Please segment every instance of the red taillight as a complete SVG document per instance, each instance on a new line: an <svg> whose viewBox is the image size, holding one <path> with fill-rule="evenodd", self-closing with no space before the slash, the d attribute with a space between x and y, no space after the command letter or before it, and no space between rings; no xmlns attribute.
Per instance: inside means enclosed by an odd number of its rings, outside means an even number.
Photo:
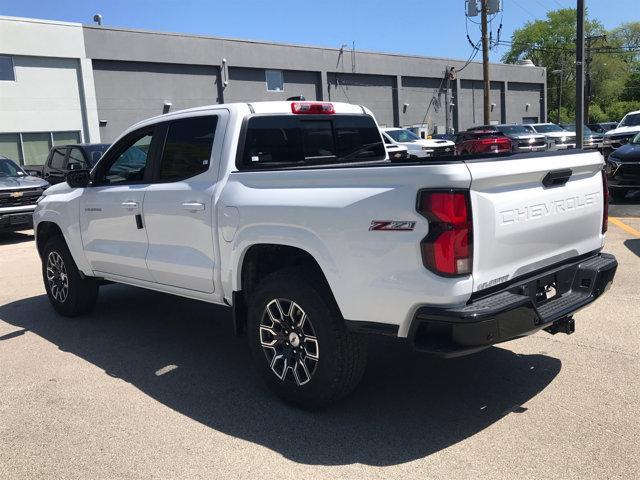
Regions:
<svg viewBox="0 0 640 480"><path fill-rule="evenodd" d="M429 235L422 241L421 246L424 265L434 273L445 276L454 276L471 274L472 268L472 253L473 249L472 236L472 224L469 193L456 191L424 191L419 193L418 204L418 212L429 220Z"/></svg>
<svg viewBox="0 0 640 480"><path fill-rule="evenodd" d="M292 113L297 114L334 114L335 110L332 103L324 102L292 102L291 107Z"/></svg>
<svg viewBox="0 0 640 480"><path fill-rule="evenodd" d="M608 208L609 198L608 183L606 173L603 169L601 173L602 174L603 192L603 211L602 232L603 234L607 231L608 227Z"/></svg>
<svg viewBox="0 0 640 480"><path fill-rule="evenodd" d="M481 139L479 140L480 144L485 145L491 145L510 144L511 142L512 141L508 138L504 137L493 137L495 138Z"/></svg>

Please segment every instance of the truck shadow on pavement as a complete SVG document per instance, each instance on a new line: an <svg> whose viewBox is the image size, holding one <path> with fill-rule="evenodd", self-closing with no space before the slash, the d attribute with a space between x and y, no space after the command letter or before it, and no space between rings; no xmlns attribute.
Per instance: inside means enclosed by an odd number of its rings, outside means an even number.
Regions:
<svg viewBox="0 0 640 480"><path fill-rule="evenodd" d="M442 361L413 353L400 342L392 339L371 338L368 369L359 388L347 399L323 411L305 412L286 405L270 394L253 368L246 338L236 338L232 332L230 311L220 307L126 286L102 286L97 308L94 313L80 319L66 319L55 314L44 295L17 301L0 307L0 319L34 333L102 369L109 375L123 379L161 403L217 431L265 446L296 462L313 465L338 465L358 463L375 466L395 465L430 455L476 434L509 414L519 415L527 410L522 405L540 392L554 379L561 369L561 360L544 355L519 355L502 348L492 348L470 357ZM247 449L247 462L252 454Z"/></svg>
<svg viewBox="0 0 640 480"><path fill-rule="evenodd" d="M27 230L29 231L9 232L0 232L0 245L8 245L26 242L33 241L34 239L33 230Z"/></svg>
<svg viewBox="0 0 640 480"><path fill-rule="evenodd" d="M623 242L626 247L633 253L637 256L640 257L640 239L628 239Z"/></svg>

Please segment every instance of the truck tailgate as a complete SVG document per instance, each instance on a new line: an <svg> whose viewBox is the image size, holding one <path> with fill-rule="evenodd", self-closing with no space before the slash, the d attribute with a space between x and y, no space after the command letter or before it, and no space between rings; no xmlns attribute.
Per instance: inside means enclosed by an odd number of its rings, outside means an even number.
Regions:
<svg viewBox="0 0 640 480"><path fill-rule="evenodd" d="M473 160L465 162L471 174L471 200L473 211L473 290L478 291L573 257L599 249L603 243L602 225L603 217L603 183L601 173L603 159L599 152L536 156L528 155L524 158L500 160ZM570 171L570 176L566 183L547 187L542 184L549 172L559 172L560 178Z"/></svg>

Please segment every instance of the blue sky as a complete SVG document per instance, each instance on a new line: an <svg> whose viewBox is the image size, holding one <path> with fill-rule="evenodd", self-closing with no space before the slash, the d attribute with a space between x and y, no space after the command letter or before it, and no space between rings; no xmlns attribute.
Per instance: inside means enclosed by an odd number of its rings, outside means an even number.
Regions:
<svg viewBox="0 0 640 480"><path fill-rule="evenodd" d="M464 10L464 0L315 0L272 0L266 1L244 0L0 0L0 15L18 16L90 23L95 12L103 15L104 25L302 44L339 48L343 44L350 45L355 40L356 49L441 57L466 58L472 50L466 38ZM543 18L548 10L575 5L575 0L503 0L502 39L508 40L513 30L536 18ZM586 0L591 18L598 18L608 29L626 21L640 20L639 0ZM469 24L470 37L475 41L480 38L477 25ZM491 53L492 62L499 60L504 50L499 48ZM500 20L499 15L493 24L496 31Z"/></svg>

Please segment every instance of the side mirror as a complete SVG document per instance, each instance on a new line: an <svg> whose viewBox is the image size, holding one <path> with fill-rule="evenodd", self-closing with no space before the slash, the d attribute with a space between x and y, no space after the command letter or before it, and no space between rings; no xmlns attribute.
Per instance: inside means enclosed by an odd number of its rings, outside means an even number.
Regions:
<svg viewBox="0 0 640 480"><path fill-rule="evenodd" d="M91 179L90 172L88 169L70 170L66 175L66 181L69 186L73 188L84 188L89 186Z"/></svg>

